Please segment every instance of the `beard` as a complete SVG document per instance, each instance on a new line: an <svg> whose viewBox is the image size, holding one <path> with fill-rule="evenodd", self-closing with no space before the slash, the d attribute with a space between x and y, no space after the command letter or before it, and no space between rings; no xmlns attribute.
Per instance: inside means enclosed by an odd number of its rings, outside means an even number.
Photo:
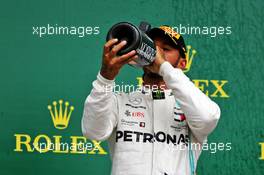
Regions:
<svg viewBox="0 0 264 175"><path fill-rule="evenodd" d="M151 71L145 68L143 68L144 73L143 76L143 81L144 79L145 78L157 80L161 79L162 80L163 79L162 76L159 75L159 74L151 72Z"/></svg>

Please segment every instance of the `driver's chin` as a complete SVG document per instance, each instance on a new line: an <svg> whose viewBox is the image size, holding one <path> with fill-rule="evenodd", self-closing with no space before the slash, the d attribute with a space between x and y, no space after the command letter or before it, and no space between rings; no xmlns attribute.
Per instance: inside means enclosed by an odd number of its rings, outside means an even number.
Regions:
<svg viewBox="0 0 264 175"><path fill-rule="evenodd" d="M156 79L162 79L162 75L161 77L159 74L151 72L151 71L145 68L143 69L144 71L145 76L149 77L147 78Z"/></svg>

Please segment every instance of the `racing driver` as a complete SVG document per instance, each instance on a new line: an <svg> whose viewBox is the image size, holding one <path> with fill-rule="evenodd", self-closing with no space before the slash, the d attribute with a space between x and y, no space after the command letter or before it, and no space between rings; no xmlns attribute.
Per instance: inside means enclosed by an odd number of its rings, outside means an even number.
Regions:
<svg viewBox="0 0 264 175"><path fill-rule="evenodd" d="M117 93L113 92L115 78L123 66L137 58L136 51L134 50L118 57L117 52L123 48L127 43L116 39L109 40L104 46L101 70L98 74L90 94L85 101L84 110L82 121L82 131L85 137L101 141L108 140L112 163L112 175L190 175L195 174L198 159L202 150L201 147L192 147L193 144L200 145L207 141L207 136L214 130L220 117L220 110L217 104L211 100L196 87L182 71L186 65L186 48L184 42L183 37L168 26L163 26L151 29L148 34L154 41L157 47L157 51L156 58L153 64L144 68L143 80L144 82L141 90L130 93ZM154 85L157 90L154 90Z"/></svg>

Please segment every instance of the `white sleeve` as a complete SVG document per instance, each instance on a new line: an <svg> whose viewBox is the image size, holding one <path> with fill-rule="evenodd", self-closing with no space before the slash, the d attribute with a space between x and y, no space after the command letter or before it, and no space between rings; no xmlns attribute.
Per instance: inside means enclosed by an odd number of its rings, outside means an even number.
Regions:
<svg viewBox="0 0 264 175"><path fill-rule="evenodd" d="M82 132L85 137L96 140L101 141L108 139L112 133L113 129L117 126L117 100L115 95L112 91L114 86L114 80L108 80L99 74L97 75L97 79L93 83L93 88L90 94L87 98L84 105L84 110L82 120Z"/></svg>
<svg viewBox="0 0 264 175"><path fill-rule="evenodd" d="M213 130L215 128L220 117L220 110L219 106L208 97L190 81L188 77L183 73L181 69L175 68L168 62L164 62L160 68L159 73L163 78L168 88L171 89L174 96L180 104L181 108L184 113L186 117L187 123L196 139L201 143L202 143Z"/></svg>

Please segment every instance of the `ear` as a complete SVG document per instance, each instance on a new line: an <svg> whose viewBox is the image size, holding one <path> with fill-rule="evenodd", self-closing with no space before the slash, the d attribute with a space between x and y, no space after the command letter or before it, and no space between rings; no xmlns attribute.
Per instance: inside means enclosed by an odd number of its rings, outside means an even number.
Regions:
<svg viewBox="0 0 264 175"><path fill-rule="evenodd" d="M181 57L177 67L183 70L184 69L185 69L187 63L186 59L182 58Z"/></svg>

